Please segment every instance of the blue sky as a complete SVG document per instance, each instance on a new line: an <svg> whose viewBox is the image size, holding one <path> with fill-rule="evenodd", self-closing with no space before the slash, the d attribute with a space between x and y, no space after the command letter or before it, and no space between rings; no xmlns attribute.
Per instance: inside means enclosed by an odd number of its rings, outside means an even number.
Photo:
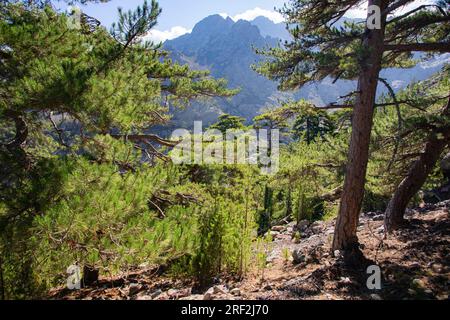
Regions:
<svg viewBox="0 0 450 320"><path fill-rule="evenodd" d="M185 0L158 0L160 6L163 10L154 33L154 37L158 38L171 37L177 36L190 31L197 22L210 15L215 14L226 14L233 18L250 20L259 15L263 15L267 16L276 22L280 22L281 17L274 11L274 7L278 8L282 7L286 0ZM102 24L109 27L116 20L118 7L125 9L132 9L143 3L143 0L113 0L107 3L91 4L79 7L86 13L100 20ZM61 3L56 3L57 8L63 9L67 6Z"/></svg>
<svg viewBox="0 0 450 320"><path fill-rule="evenodd" d="M282 18L280 14L275 11L274 8L280 8L289 0L158 0L160 6L163 10L156 27L148 36L148 38L157 42L175 38L191 31L195 24L207 16L214 14L221 14L224 16L229 16L236 21L240 19L251 20L258 16L265 16L275 22L282 22ZM98 19L108 28L117 19L117 8L121 7L126 10L133 9L138 5L142 4L144 0L113 0L107 3L90 4L80 7L85 13ZM366 16L365 7L368 5L364 2L361 8L352 10L345 16L362 18ZM416 0L409 7L432 2L429 0ZM60 9L64 10L67 6L60 2L56 2L55 6Z"/></svg>

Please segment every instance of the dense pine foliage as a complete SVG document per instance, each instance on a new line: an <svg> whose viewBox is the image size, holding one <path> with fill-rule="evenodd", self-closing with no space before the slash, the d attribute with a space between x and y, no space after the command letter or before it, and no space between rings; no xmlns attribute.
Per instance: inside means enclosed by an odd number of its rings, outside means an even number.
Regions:
<svg viewBox="0 0 450 320"><path fill-rule="evenodd" d="M69 15L57 12L45 1L1 1L0 16L0 163L0 294L6 299L43 297L49 288L66 284L68 266L75 264L99 271L101 275L112 275L144 265L164 266L169 275L192 278L204 285L221 273L244 276L250 268L265 268L264 246L270 239L269 228L283 220L327 220L337 217L344 182L354 111L348 106L320 109L305 100L288 102L255 118L252 126L245 126L243 118L224 114L211 128L224 132L228 129L249 130L253 128L281 129L280 171L273 175L263 175L258 165L174 164L169 160L170 150L176 142L149 133L150 128L170 122L169 107L187 108L193 100L232 96L238 91L228 88L225 80L211 78L206 71L195 71L172 62L157 44L141 42L142 36L154 27L161 11L157 2L146 3L132 12L119 11L118 21L109 32L90 17L82 15L80 28L74 28ZM448 117L449 67L427 81L410 85L401 92L387 94L378 99L374 113L374 125L369 147L369 162L362 206L364 211L384 211L398 186L421 156L422 151L430 140L445 140L438 156L448 153L450 123ZM329 76L355 78L359 71L357 56L362 50L358 38L364 30L358 25L348 25L346 30L327 27L322 19L313 24L316 11L312 10L306 25L290 30L297 42L268 51L276 59L260 67L260 71L280 81L284 89ZM434 161L422 190L434 190L447 181L438 161ZM425 28L420 35L425 41L447 37L445 26ZM389 66L412 61L409 53L387 54L382 65ZM283 11L295 23L295 12L307 5L322 1L292 1L297 5ZM401 37L408 37L410 19L420 19L419 13L396 27ZM324 45L337 37L348 39L337 46ZM323 13L337 19L332 6ZM440 19L440 15L433 11L429 19ZM310 32L314 37L302 38L302 32ZM410 204L425 200L417 195ZM355 102L349 95L348 104Z"/></svg>

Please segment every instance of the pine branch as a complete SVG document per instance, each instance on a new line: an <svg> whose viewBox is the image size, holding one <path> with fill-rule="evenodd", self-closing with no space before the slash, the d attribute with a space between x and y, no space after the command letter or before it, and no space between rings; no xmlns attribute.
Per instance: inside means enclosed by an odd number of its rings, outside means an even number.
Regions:
<svg viewBox="0 0 450 320"><path fill-rule="evenodd" d="M393 12L403 6L404 6L409 3L415 1L413 0L399 0L398 2L394 3L386 8L382 13L382 15L387 15Z"/></svg>
<svg viewBox="0 0 450 320"><path fill-rule="evenodd" d="M125 139L131 141L135 143L145 143L149 141L151 141L163 146L171 147L175 147L179 142L175 141L173 141L162 138L155 134L146 134L138 135L140 134L133 135L111 134L112 137L118 139Z"/></svg>
<svg viewBox="0 0 450 320"><path fill-rule="evenodd" d="M384 51L407 52L419 51L422 52L438 52L445 53L450 52L450 42L443 42L439 43L422 43L400 44L384 44Z"/></svg>

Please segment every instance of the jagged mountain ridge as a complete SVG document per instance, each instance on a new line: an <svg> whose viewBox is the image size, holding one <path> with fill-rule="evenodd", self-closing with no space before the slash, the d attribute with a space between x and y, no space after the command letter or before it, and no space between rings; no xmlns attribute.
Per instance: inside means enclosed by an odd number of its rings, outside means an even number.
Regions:
<svg viewBox="0 0 450 320"><path fill-rule="evenodd" d="M219 15L212 15L202 20L193 28L192 32L164 43L164 49L170 52L172 59L182 64L187 64L196 69L209 69L214 77L227 79L231 88L241 88L240 93L230 100L224 99L218 99L212 102L202 103L194 103L188 110L174 111L173 126L191 128L194 120L202 120L206 126L211 123L223 112L245 117L249 123L258 114L266 108L279 106L281 101L288 99L297 99L304 98L312 101L318 105L325 105L335 101L340 96L347 94L355 88L355 83L351 81L339 81L335 83L330 79L326 79L320 83L307 85L297 92L281 92L277 90L277 84L259 75L251 69L251 65L260 61L264 58L254 53L254 48L274 47L281 44L283 40L289 39L289 35L283 23L277 24L264 17L259 17L252 21L240 20L236 22L229 18L225 18ZM411 82L425 79L441 69L443 64L450 62L450 55L443 55L430 62L422 63L411 69L404 70L394 69L383 70L382 77L387 79L397 91ZM380 87L380 93L386 89Z"/></svg>

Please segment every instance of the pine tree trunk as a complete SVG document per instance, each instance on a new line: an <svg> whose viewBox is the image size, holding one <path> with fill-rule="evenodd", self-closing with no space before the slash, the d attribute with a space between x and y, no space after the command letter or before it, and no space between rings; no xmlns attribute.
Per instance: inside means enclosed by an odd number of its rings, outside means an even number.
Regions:
<svg viewBox="0 0 450 320"><path fill-rule="evenodd" d="M404 214L408 205L413 197L418 193L435 166L445 148L450 142L450 128L444 128L439 134L435 132L431 133L425 145L425 147L418 160L413 163L407 175L397 188L387 208L385 215L385 230L389 233L397 229L404 224ZM443 112L443 116L447 116L450 108L450 99L447 105Z"/></svg>
<svg viewBox="0 0 450 320"><path fill-rule="evenodd" d="M336 225L333 243L333 250L355 251L353 250L358 247L357 227L364 194L365 179L369 154L369 146L373 120L374 108L383 51L384 34L386 17L384 15L381 22L381 29L370 30L366 29L363 42L363 46L367 51L366 57L362 57L360 75L358 81L358 92L356 102L354 108L352 122L352 131L345 180L338 217ZM382 12L386 6L386 1L380 0L369 0L368 5L378 5Z"/></svg>

